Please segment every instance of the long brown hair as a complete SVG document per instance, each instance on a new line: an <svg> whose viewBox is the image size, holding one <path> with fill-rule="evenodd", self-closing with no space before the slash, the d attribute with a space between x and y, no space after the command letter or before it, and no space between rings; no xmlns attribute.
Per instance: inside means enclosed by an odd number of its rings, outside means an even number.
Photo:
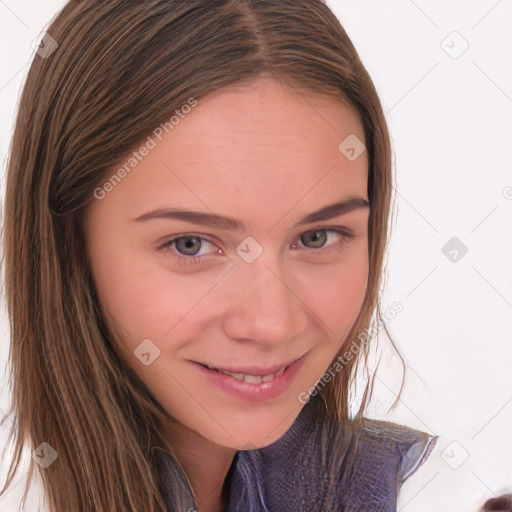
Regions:
<svg viewBox="0 0 512 512"><path fill-rule="evenodd" d="M40 473L52 512L135 510L147 512L166 509L158 489L158 472L151 459L156 445L173 454L165 426L170 417L134 372L124 365L102 316L87 261L82 230L82 215L110 169L184 104L228 85L253 81L265 73L303 94L322 94L355 107L363 124L369 161L368 194L370 204L369 235L369 278L364 305L339 354L350 341L360 352L320 392L332 417L341 422L349 421L349 389L359 362L369 349L358 333L368 332L375 311L380 319L379 296L388 228L392 183L390 139L378 95L348 36L330 9L320 0L70 0L46 30L59 46L50 54L35 54L21 97L9 158L3 222L5 292L11 331L10 360L12 404L8 413L14 420L9 439L15 438L15 451L3 491L12 483L26 442L33 450L47 442L59 458ZM176 460L174 510L186 510L190 502L190 484ZM35 465L31 462L25 499ZM359 415L367 399L367 386Z"/></svg>

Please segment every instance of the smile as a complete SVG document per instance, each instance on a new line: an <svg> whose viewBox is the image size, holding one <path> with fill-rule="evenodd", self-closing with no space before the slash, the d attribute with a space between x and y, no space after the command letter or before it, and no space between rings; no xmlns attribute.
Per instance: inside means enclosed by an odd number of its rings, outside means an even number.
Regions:
<svg viewBox="0 0 512 512"><path fill-rule="evenodd" d="M203 374L207 381L218 389L232 396L245 401L263 401L276 399L290 388L302 366L306 353L304 355L285 364L263 367L250 366L244 367L220 368L203 363L191 362Z"/></svg>
<svg viewBox="0 0 512 512"><path fill-rule="evenodd" d="M243 373L231 372L226 370L209 367L208 365L205 365L208 369L217 371L223 373L232 377L235 379L251 384L259 384L263 382L268 382L274 380L278 376L284 372L287 367L288 366L284 366L275 372L268 373L267 375L252 375L247 373Z"/></svg>

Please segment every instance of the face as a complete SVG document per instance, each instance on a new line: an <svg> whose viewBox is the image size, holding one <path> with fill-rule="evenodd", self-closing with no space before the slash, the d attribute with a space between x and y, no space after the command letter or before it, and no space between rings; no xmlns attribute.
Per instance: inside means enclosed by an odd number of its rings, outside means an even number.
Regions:
<svg viewBox="0 0 512 512"><path fill-rule="evenodd" d="M248 446L261 447L273 443L287 431L303 407L303 395L324 375L362 307L368 276L367 152L356 158L348 158L338 147L349 135L364 141L363 127L354 110L337 101L319 96L301 94L263 77L249 87L224 89L200 100L168 133L153 135L146 155L114 186L106 186L89 207L84 225L88 256L103 314L124 361L139 375L155 398L184 428L220 445L237 449ZM115 173L132 155L128 155L111 173Z"/></svg>

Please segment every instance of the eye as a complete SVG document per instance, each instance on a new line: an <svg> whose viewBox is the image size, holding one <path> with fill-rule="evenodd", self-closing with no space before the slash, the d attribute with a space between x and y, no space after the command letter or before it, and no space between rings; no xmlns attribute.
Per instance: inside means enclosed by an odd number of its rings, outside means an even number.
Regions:
<svg viewBox="0 0 512 512"><path fill-rule="evenodd" d="M209 255L222 254L222 250L206 239L200 236L193 234L184 234L175 236L163 243L159 248L159 250L169 251L173 259L180 265L201 264ZM354 238L353 234L347 230L340 228L322 228L309 231L302 234L299 239L303 247L301 247L296 244L292 244L293 249L299 248L314 249L321 251L338 250L342 250L349 240Z"/></svg>
<svg viewBox="0 0 512 512"><path fill-rule="evenodd" d="M199 260L207 256L207 250L205 254L200 254L201 249L206 249L210 246L215 247L213 243L201 237L194 235L181 235L172 238L160 246L160 250L167 250L173 246L173 257L179 264L192 264L199 263ZM211 254L219 254L221 250L218 248Z"/></svg>
<svg viewBox="0 0 512 512"><path fill-rule="evenodd" d="M182 254L189 256L196 256L198 252L201 248L201 238L197 237L181 237L183 238L178 238L174 241L176 249Z"/></svg>
<svg viewBox="0 0 512 512"><path fill-rule="evenodd" d="M334 246L339 249L343 248L350 239L354 238L353 234L345 230L338 228L334 229L320 228L322 229L317 229L304 233L300 237L300 241L306 248L313 249L322 249L326 248L328 249ZM334 243L326 245L329 240ZM336 242L337 238L339 239L337 245Z"/></svg>

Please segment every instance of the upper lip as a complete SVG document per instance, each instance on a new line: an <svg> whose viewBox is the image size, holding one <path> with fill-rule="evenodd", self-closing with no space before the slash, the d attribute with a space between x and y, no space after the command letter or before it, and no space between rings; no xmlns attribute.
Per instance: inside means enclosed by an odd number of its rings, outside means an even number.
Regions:
<svg viewBox="0 0 512 512"><path fill-rule="evenodd" d="M304 355L297 358L293 359L288 362L265 367L257 366L232 367L220 366L205 363L198 363L213 369L227 371L231 373L238 373L259 376L265 376L276 372L282 368L286 368L303 357Z"/></svg>

